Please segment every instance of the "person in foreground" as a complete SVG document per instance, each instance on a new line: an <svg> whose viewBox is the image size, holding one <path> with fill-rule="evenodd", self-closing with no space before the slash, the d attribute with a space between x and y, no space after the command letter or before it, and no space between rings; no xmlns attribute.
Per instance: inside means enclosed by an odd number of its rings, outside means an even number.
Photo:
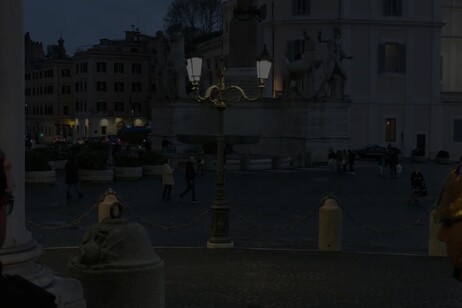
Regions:
<svg viewBox="0 0 462 308"><path fill-rule="evenodd" d="M447 177L440 193L435 213L435 220L442 224L437 236L439 240L445 242L449 258L454 265L453 277L462 283L462 163L460 163L455 167L453 168Z"/></svg>

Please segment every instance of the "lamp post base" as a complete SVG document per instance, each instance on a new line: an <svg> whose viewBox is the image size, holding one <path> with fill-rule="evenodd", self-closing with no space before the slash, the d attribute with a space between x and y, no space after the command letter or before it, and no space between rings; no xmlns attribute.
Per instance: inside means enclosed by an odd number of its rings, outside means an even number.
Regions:
<svg viewBox="0 0 462 308"><path fill-rule="evenodd" d="M207 248L217 249L224 248L234 248L234 243L231 241L227 243L217 243L209 241L207 241Z"/></svg>

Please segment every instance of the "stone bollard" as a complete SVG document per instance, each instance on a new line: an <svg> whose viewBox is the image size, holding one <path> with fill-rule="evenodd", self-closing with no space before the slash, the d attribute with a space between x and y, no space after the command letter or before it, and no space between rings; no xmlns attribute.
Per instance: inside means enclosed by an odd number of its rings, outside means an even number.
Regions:
<svg viewBox="0 0 462 308"><path fill-rule="evenodd" d="M110 210L113 204L119 202L119 200L116 193L110 188L109 189L109 190L103 194L99 201L98 210L98 222L101 223L105 218L110 217Z"/></svg>
<svg viewBox="0 0 462 308"><path fill-rule="evenodd" d="M432 210L430 213L429 218L429 230L428 251L428 255L431 256L441 256L445 257L449 255L447 255L446 247L445 243L437 239L437 234L441 226L441 224L436 222L434 218L436 210Z"/></svg>
<svg viewBox="0 0 462 308"><path fill-rule="evenodd" d="M342 250L342 215L343 213L336 200L334 197L329 196L325 199L324 203L319 210L319 227L318 246L318 250L321 251L338 252Z"/></svg>
<svg viewBox="0 0 462 308"><path fill-rule="evenodd" d="M117 199L109 209L110 217L106 217L98 224L91 226L86 232L79 248L79 252L69 262L69 274L80 281L83 285L84 295L87 302L87 308L124 308L128 307L151 308L165 308L164 271L164 263L154 251L146 230L139 223L130 223L125 219L121 218L121 205ZM105 195L112 194L108 191Z"/></svg>

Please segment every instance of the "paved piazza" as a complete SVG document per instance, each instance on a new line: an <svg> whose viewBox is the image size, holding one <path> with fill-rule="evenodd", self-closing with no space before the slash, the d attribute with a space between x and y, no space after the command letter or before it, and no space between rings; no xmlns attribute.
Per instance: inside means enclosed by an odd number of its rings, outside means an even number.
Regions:
<svg viewBox="0 0 462 308"><path fill-rule="evenodd" d="M354 175L329 174L324 168L315 168L263 171L227 171L225 177L226 199L231 210L230 229L232 239L236 247L270 248L317 249L318 219L318 208L321 201L329 192L334 193L343 209L343 251L360 252L386 252L426 254L428 237L428 213L435 202L450 165L438 165L432 162L419 164L426 179L429 196L422 200L419 206L411 206L406 203L410 190L409 175L417 163L404 162L402 174L396 179L378 176L378 166L372 161L359 161ZM210 171L197 178L196 190L200 204L181 203L177 196L185 186L183 170L175 171L176 184L173 190L173 200L166 202L161 201L162 186L159 178L145 178L135 181L116 181L104 184L80 184L85 196L80 200L75 197L67 203L63 171L58 169L56 185L50 186L26 186L26 214L27 226L36 240L45 247L78 246L86 229L97 221L97 212L87 212L106 190L112 188L128 207L125 212L125 217L134 222L140 221L145 225L154 246L204 247L210 235L210 209L214 193L214 173ZM72 226L61 227L70 221Z"/></svg>

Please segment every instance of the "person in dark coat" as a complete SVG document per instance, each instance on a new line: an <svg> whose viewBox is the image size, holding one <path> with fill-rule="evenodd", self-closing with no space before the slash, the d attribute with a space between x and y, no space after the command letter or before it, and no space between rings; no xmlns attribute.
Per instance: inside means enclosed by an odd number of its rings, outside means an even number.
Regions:
<svg viewBox="0 0 462 308"><path fill-rule="evenodd" d="M417 204L420 197L424 197L427 196L427 191L425 182L424 177L421 171L420 172L420 168L416 168L416 170L415 171L411 173L410 179L411 183L411 197L409 201L411 201L409 203Z"/></svg>
<svg viewBox="0 0 462 308"><path fill-rule="evenodd" d="M65 166L65 173L66 171L65 181L67 184L67 199L71 199L72 198L70 192L71 187L75 187L74 188L79 198L82 198L84 195L80 190L78 186L79 180L78 167L77 162L75 156L71 156L68 160Z"/></svg>
<svg viewBox="0 0 462 308"><path fill-rule="evenodd" d="M349 172L350 174L354 174L355 173L354 170L355 157L356 155L350 148L348 151L348 158Z"/></svg>
<svg viewBox="0 0 462 308"><path fill-rule="evenodd" d="M398 156L396 152L391 146L390 143L387 148L386 154L387 158L387 163L390 169L390 173L391 177L396 178L397 174L397 165L399 162Z"/></svg>
<svg viewBox="0 0 462 308"><path fill-rule="evenodd" d="M196 172L194 166L195 159L192 155L187 163L186 162L185 169L185 177L187 185L187 187L180 195L180 200L183 201L183 197L190 191L192 192L192 203L199 203L196 199L195 190L195 182Z"/></svg>

